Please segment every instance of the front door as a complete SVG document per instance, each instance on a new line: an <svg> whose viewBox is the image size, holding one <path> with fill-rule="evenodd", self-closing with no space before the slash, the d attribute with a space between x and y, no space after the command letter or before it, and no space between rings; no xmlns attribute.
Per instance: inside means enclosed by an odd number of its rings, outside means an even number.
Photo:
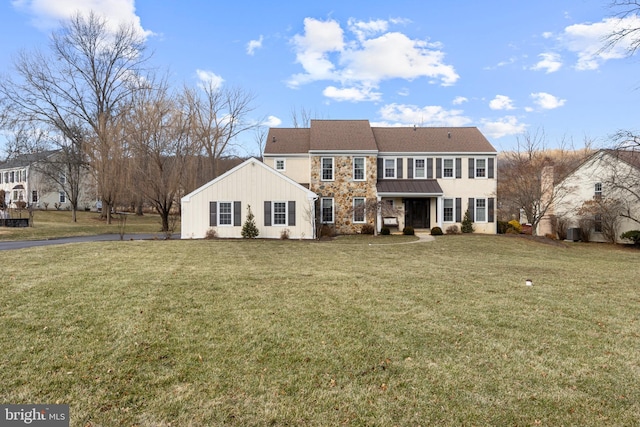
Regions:
<svg viewBox="0 0 640 427"><path fill-rule="evenodd" d="M425 228L430 228L429 207L429 199L405 199L405 225L413 227L414 229Z"/></svg>

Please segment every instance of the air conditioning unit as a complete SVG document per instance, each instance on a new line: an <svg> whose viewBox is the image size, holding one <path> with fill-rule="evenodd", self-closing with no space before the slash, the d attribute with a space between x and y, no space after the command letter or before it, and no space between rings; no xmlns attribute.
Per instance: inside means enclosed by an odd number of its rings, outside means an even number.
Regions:
<svg viewBox="0 0 640 427"><path fill-rule="evenodd" d="M567 239L565 240L577 242L576 241L581 241L580 234L580 228L568 228L567 233Z"/></svg>

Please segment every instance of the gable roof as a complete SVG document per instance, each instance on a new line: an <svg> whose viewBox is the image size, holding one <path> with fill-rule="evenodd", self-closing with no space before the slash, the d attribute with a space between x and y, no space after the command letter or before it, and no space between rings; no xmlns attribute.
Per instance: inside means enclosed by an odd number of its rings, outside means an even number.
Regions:
<svg viewBox="0 0 640 427"><path fill-rule="evenodd" d="M380 153L496 153L496 149L491 144L476 127L371 127L369 120L311 120L310 128L270 128L264 150L265 155L292 154L307 154L314 151L376 151Z"/></svg>
<svg viewBox="0 0 640 427"><path fill-rule="evenodd" d="M602 150L611 156L627 163L631 166L635 167L636 169L640 169L640 151L632 149L631 150L627 149L621 149L617 150Z"/></svg>
<svg viewBox="0 0 640 427"><path fill-rule="evenodd" d="M258 160L252 157L221 175L189 193L181 198L181 201L189 202L190 198L216 183L225 179L239 170L250 165L262 167L274 175L292 185L307 194L307 197L312 198L318 197L316 194L305 187Z"/></svg>
<svg viewBox="0 0 640 427"><path fill-rule="evenodd" d="M0 163L0 169L5 169L18 168L25 167L42 160L57 152L59 150L50 150L46 151L38 152L18 155L12 158Z"/></svg>

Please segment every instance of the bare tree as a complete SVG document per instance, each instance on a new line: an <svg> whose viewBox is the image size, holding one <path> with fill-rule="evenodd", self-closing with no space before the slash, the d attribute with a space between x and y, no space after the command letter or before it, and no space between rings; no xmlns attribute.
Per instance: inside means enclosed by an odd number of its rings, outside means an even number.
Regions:
<svg viewBox="0 0 640 427"><path fill-rule="evenodd" d="M233 153L236 138L242 133L255 128L257 124L248 120L248 114L255 108L251 105L254 100L254 95L239 88L220 88L213 82L207 82L201 86L201 91L193 89L185 89L184 99L190 110L191 116L191 136L201 152L208 158L210 168L204 182L211 180L219 175L219 161Z"/></svg>
<svg viewBox="0 0 640 427"><path fill-rule="evenodd" d="M501 203L501 213L509 212L516 215L522 209L535 234L538 225L544 216L548 214L554 205L560 202L572 189L559 184L576 163L576 151L566 150L564 140L559 149L551 151L546 149L546 138L543 130L538 130L533 133L526 133L517 138L517 150L510 152L506 152L501 158L499 164L498 197Z"/></svg>
<svg viewBox="0 0 640 427"><path fill-rule="evenodd" d="M621 44L626 43L626 50L630 56L636 53L640 45L640 27L626 27L619 24L611 33L606 35L604 39L604 44L601 50L608 51ZM636 0L614 0L610 2L609 6L614 12L615 17L622 19L636 15L640 12L640 1Z"/></svg>
<svg viewBox="0 0 640 427"><path fill-rule="evenodd" d="M52 34L49 56L38 50L21 53L13 63L18 80L8 78L0 80L0 94L13 114L40 123L43 128L58 130L67 140L74 141L77 129L82 129L84 147L97 181L98 191L101 196L108 221L119 190L121 169L119 161L122 157L122 126L118 123L122 106L139 85L131 84L139 81L148 57L144 53L144 37L131 25L122 25L115 32L109 30L106 20L92 13L86 16L78 14L63 24L62 28Z"/></svg>
<svg viewBox="0 0 640 427"><path fill-rule="evenodd" d="M189 135L190 126L189 122L190 116L170 94L166 82L162 81L147 86L135 94L130 101L130 107L126 115L127 133L131 148L131 160L129 164L138 188L146 200L150 202L161 218L162 231L170 232L170 216L181 195L183 177L191 151Z"/></svg>
<svg viewBox="0 0 640 427"><path fill-rule="evenodd" d="M601 233L607 242L611 243L615 243L618 237L619 226L621 218L621 213L623 209L623 203L615 198L606 197L604 198L597 198L586 201L580 207L577 212L581 219L580 223L584 225L586 224L590 225L588 229L582 232L588 232L592 229Z"/></svg>
<svg viewBox="0 0 640 427"><path fill-rule="evenodd" d="M619 215L640 224L640 138L634 131L619 131L611 138L614 142L615 149L607 150L607 156L602 156L599 166L604 173L603 185L607 190L607 194L620 200L624 206Z"/></svg>

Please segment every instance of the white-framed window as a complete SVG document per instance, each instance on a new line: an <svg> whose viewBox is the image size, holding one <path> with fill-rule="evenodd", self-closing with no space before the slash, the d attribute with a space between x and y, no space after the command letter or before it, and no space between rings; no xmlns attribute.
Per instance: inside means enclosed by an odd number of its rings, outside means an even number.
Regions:
<svg viewBox="0 0 640 427"><path fill-rule="evenodd" d="M272 207L272 216L273 214L272 224L275 226L285 226L288 224L287 219L287 202L273 202Z"/></svg>
<svg viewBox="0 0 640 427"><path fill-rule="evenodd" d="M217 224L220 226L233 226L233 202L218 202L218 219Z"/></svg>
<svg viewBox="0 0 640 427"><path fill-rule="evenodd" d="M396 159L394 158L392 159L384 159L384 178L395 178L396 176Z"/></svg>
<svg viewBox="0 0 640 427"><path fill-rule="evenodd" d="M285 159L275 159L275 169L279 171L285 171L286 169L286 164Z"/></svg>
<svg viewBox="0 0 640 427"><path fill-rule="evenodd" d="M454 222L454 199L449 198L445 198L443 201L444 212L443 215L443 221L446 222Z"/></svg>
<svg viewBox="0 0 640 427"><path fill-rule="evenodd" d="M64 185L66 182L66 175L62 173L61 173L59 177L60 181L60 184Z"/></svg>
<svg viewBox="0 0 640 427"><path fill-rule="evenodd" d="M322 157L321 160L321 169L322 167L321 176L322 181L334 181L334 157Z"/></svg>
<svg viewBox="0 0 640 427"><path fill-rule="evenodd" d="M37 203L38 201L38 194L37 190L33 190L32 193L32 198L31 202L33 203Z"/></svg>
<svg viewBox="0 0 640 427"><path fill-rule="evenodd" d="M443 161L443 169L442 174L443 178L454 178L455 176L455 162L453 158L444 158Z"/></svg>
<svg viewBox="0 0 640 427"><path fill-rule="evenodd" d="M487 222L487 199L485 198L479 198L475 199L475 222Z"/></svg>
<svg viewBox="0 0 640 427"><path fill-rule="evenodd" d="M60 191L59 194L59 203L66 203L66 193L64 191Z"/></svg>
<svg viewBox="0 0 640 427"><path fill-rule="evenodd" d="M366 203L365 198L359 197L355 197L353 200L353 223L364 223L366 218Z"/></svg>
<svg viewBox="0 0 640 427"><path fill-rule="evenodd" d="M602 183L600 182L594 184L594 198L599 199L603 198L602 197Z"/></svg>
<svg viewBox="0 0 640 427"><path fill-rule="evenodd" d="M600 214L596 214L594 217L594 231L600 233L603 231L602 224L602 215Z"/></svg>
<svg viewBox="0 0 640 427"><path fill-rule="evenodd" d="M353 160L353 179L356 181L364 181L365 179L365 158L363 157L354 157Z"/></svg>
<svg viewBox="0 0 640 427"><path fill-rule="evenodd" d="M321 223L334 223L334 198L321 198Z"/></svg>
<svg viewBox="0 0 640 427"><path fill-rule="evenodd" d="M15 182L15 173L16 172L12 171L10 173L10 182L13 183Z"/></svg>
<svg viewBox="0 0 640 427"><path fill-rule="evenodd" d="M424 158L415 158L414 161L414 173L413 171L414 178L418 179L422 179L426 178L426 159Z"/></svg>
<svg viewBox="0 0 640 427"><path fill-rule="evenodd" d="M475 160L475 178L486 178L487 176L487 159L485 158L478 158L476 159Z"/></svg>

